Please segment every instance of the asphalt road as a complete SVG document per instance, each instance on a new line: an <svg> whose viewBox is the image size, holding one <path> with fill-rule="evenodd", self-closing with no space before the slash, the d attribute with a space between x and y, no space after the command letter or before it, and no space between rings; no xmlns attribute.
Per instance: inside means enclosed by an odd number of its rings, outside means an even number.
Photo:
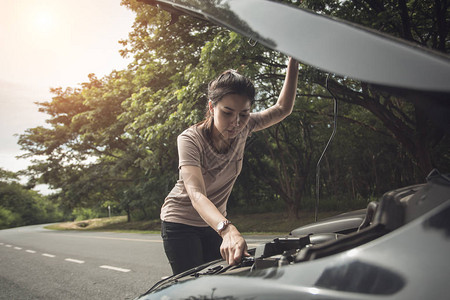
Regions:
<svg viewBox="0 0 450 300"><path fill-rule="evenodd" d="M139 234L75 231L55 231L43 229L43 225L37 225L4 230L0 230L0 299L66 299L133 299L144 292L164 276L171 275L171 270L164 253L161 237L157 234ZM273 238L260 236L258 237L246 237L250 247Z"/></svg>

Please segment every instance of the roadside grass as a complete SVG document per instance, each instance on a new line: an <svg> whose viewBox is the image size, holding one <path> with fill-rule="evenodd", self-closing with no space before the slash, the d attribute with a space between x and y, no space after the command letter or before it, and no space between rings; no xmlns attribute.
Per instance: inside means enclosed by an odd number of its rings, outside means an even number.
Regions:
<svg viewBox="0 0 450 300"><path fill-rule="evenodd" d="M45 227L46 229L57 230L68 230L91 231L123 232L148 233L155 233L159 232L160 228L160 220L137 221L127 222L127 216L116 216L114 217L96 218L94 219L78 221L59 223L49 225Z"/></svg>
<svg viewBox="0 0 450 300"><path fill-rule="evenodd" d="M267 213L236 215L229 215L229 218L236 227L244 234L287 234L292 230L298 227L314 222L314 212L306 211L301 211L298 219L294 218L288 218L285 213ZM160 233L160 219L128 222L126 216L118 216L109 218L99 218L87 220L61 223L49 225L45 227L46 229L59 230L103 231L111 232L148 233ZM323 219L340 213L336 211L321 212L318 219Z"/></svg>

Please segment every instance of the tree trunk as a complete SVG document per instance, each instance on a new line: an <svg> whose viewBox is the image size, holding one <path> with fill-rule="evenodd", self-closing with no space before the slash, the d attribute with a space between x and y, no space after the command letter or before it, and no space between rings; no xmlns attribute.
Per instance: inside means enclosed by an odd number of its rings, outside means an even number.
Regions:
<svg viewBox="0 0 450 300"><path fill-rule="evenodd" d="M337 95L339 100L348 103L358 105L365 108L375 115L398 142L406 149L407 153L413 157L414 162L418 167L422 174L420 175L423 179L432 169L432 164L429 146L430 141L429 138L432 134L432 129L429 124L429 119L422 108L416 104L419 100L420 102L428 99L419 94L415 97L409 97L416 102L414 106L415 122L411 120L404 121L405 116L399 117L395 114L394 109L390 106L382 105L382 96L374 97L353 90L335 81L329 81L330 86ZM326 81L323 80L322 85Z"/></svg>
<svg viewBox="0 0 450 300"><path fill-rule="evenodd" d="M410 41L414 41L411 31L411 27L410 20L408 13L408 9L405 0L399 0L398 3L399 10L402 22L402 32L403 38Z"/></svg>
<svg viewBox="0 0 450 300"><path fill-rule="evenodd" d="M129 204L127 203L126 207L127 217L127 222L131 222L131 212Z"/></svg>

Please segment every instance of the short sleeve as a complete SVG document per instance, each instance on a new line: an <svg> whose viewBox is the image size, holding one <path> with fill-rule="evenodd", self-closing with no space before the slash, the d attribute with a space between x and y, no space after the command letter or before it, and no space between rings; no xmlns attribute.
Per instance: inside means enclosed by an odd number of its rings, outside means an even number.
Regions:
<svg viewBox="0 0 450 300"><path fill-rule="evenodd" d="M179 159L179 163L178 167L185 166L196 166L201 167L200 158L201 152L199 142L194 139L192 135L188 134L187 130L178 136L177 141Z"/></svg>

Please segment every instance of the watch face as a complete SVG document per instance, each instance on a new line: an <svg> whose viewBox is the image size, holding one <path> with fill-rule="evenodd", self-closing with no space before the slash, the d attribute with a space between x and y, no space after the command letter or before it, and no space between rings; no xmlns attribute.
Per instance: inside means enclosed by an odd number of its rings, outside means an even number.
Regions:
<svg viewBox="0 0 450 300"><path fill-rule="evenodd" d="M221 222L217 225L217 231L219 231L219 232L225 229L226 226L231 223L230 221L226 220Z"/></svg>
<svg viewBox="0 0 450 300"><path fill-rule="evenodd" d="M219 231L223 230L223 229L225 226L225 222L223 221L219 223L217 227L218 232Z"/></svg>

